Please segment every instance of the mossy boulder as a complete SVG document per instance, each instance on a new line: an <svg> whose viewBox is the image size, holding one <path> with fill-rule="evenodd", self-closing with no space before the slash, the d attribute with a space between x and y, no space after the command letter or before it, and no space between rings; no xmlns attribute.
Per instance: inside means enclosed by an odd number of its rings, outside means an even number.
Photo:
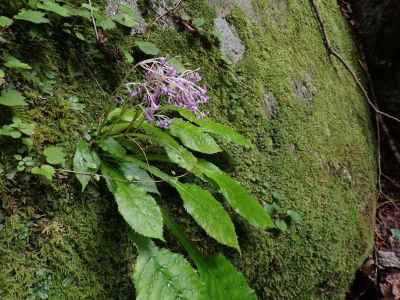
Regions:
<svg viewBox="0 0 400 300"><path fill-rule="evenodd" d="M179 22L175 26L151 24L155 17L146 9L147 1L138 1L149 27L145 38L160 47L162 55L176 56L191 68L200 68L211 97L208 109L215 119L230 125L252 140L256 147L250 150L220 141L226 153L220 160L220 165L248 188L264 204L276 202L283 211L292 210L301 215L302 220L284 232L257 231L238 217L234 217L242 254L217 246L207 238L198 243L204 251L222 250L246 277L260 299L343 299L357 267L369 251L372 241L371 222L374 210L376 173L374 131L366 102L349 73L333 58L329 58L309 0L206 1L188 0L183 5L184 12L192 18L203 18L205 33L200 34L189 30ZM12 145L6 145L0 155L3 173L0 185L2 206L0 210L0 299L131 299L135 296L130 277L136 253L127 238L127 228L119 215L111 197L100 184L92 184L83 195L73 176L60 176L51 184L30 174L18 174L11 180L4 175L14 163ZM39 124L34 136L34 146L40 154L46 144L62 144L69 149L71 158L76 141L90 128L96 126L99 116L113 98L107 96L122 82L129 64L117 61L120 55L116 48L129 46L142 37L117 34L115 39L110 35L102 45L77 47L61 34L37 41L38 51L34 53L17 38L13 41L16 50L32 64L46 65L49 70L44 82L50 91L43 96L33 89L26 90L33 100L26 116ZM357 71L357 52L346 24L334 0L321 1L319 6L334 45ZM224 36L213 34L216 19L224 21L241 48L233 61L222 53L217 40ZM82 32L94 35L89 26ZM86 108L78 108L72 97Z"/></svg>

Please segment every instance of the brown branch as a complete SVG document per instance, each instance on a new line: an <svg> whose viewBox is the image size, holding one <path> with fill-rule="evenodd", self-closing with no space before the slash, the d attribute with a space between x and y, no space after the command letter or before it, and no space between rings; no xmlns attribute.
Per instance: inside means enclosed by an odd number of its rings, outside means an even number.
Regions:
<svg viewBox="0 0 400 300"><path fill-rule="evenodd" d="M337 58L348 71L351 75L362 92L368 103L376 113L396 121L400 123L400 119L380 110L371 98L353 69L350 65L341 55L338 51L333 48L329 38L328 37L327 31L324 23L319 9L315 1L316 0L310 0L312 7L314 11L319 24L320 29L323 36L324 44L328 53L328 55L332 55Z"/></svg>

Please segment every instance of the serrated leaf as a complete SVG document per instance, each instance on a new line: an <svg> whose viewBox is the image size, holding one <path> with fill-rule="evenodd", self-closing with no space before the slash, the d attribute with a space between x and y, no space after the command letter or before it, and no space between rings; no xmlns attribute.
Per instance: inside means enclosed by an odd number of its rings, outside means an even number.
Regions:
<svg viewBox="0 0 400 300"><path fill-rule="evenodd" d="M198 165L198 170L204 174L204 175L212 180L218 185L221 192L234 210L251 224L261 229L265 229L274 227L273 222L271 218L266 211L257 200L253 198L245 188L216 166L211 163L204 160L199 160Z"/></svg>
<svg viewBox="0 0 400 300"><path fill-rule="evenodd" d="M5 61L4 65L9 68L17 69L21 69L28 70L33 69L28 64L24 63L14 56L9 55L5 57Z"/></svg>
<svg viewBox="0 0 400 300"><path fill-rule="evenodd" d="M182 146L177 143L170 135L163 131L159 128L149 124L145 122L142 126L146 133L148 135L152 137L154 141L164 148L170 160L175 163L181 167L190 171L196 166L197 160L195 156L190 152Z"/></svg>
<svg viewBox="0 0 400 300"><path fill-rule="evenodd" d="M100 165L100 160L98 156L95 152L91 150L89 146L85 141L81 140L77 145L77 146L73 160L73 168L76 173L76 177L80 182L82 186L82 191L84 191L86 187L90 180L91 176L82 173L95 173L98 169Z"/></svg>
<svg viewBox="0 0 400 300"><path fill-rule="evenodd" d="M230 127L228 126L214 121L209 118L205 118L201 119L197 118L193 113L185 109L178 109L178 111L182 117L183 117L201 127L204 131L221 136L224 139L243 146L250 146L252 145L250 141Z"/></svg>
<svg viewBox="0 0 400 300"><path fill-rule="evenodd" d="M40 175L45 177L50 181L51 181L55 173L55 171L53 167L49 165L41 165L40 167L36 167L32 168L31 173L36 175Z"/></svg>
<svg viewBox="0 0 400 300"><path fill-rule="evenodd" d="M14 19L27 21L30 22L37 24L45 23L49 23L50 22L47 18L43 17L45 16L45 13L39 11L22 9L15 17L14 15Z"/></svg>
<svg viewBox="0 0 400 300"><path fill-rule="evenodd" d="M50 146L46 148L43 153L46 158L46 161L50 164L61 164L65 163L65 157L66 155L64 151L64 148L55 146Z"/></svg>
<svg viewBox="0 0 400 300"><path fill-rule="evenodd" d="M117 157L122 157L126 155L126 151L114 138L110 137L107 138L102 140L101 139L98 143L101 149Z"/></svg>
<svg viewBox="0 0 400 300"><path fill-rule="evenodd" d="M153 193L160 195L154 180L146 171L138 167L134 164L129 162L123 162L119 164L120 169L124 176L128 181L133 181L135 185L137 185L144 189L146 192Z"/></svg>
<svg viewBox="0 0 400 300"><path fill-rule="evenodd" d="M44 0L43 2L39 2L37 5L37 8L48 11L52 12L59 15L63 17L67 17L71 16L71 13L69 9L60 5L57 3L53 1L49 0Z"/></svg>
<svg viewBox="0 0 400 300"><path fill-rule="evenodd" d="M116 190L115 190L114 194L118 207L119 212L134 231L144 236L163 240L163 224L162 215L159 207L153 197L146 193L146 191L136 185L118 181L115 181Z"/></svg>
<svg viewBox="0 0 400 300"><path fill-rule="evenodd" d="M113 20L118 23L124 26L129 27L133 27L137 25L138 23L138 16L136 11L131 7L127 5L121 5L121 7L120 7L117 15L113 17Z"/></svg>
<svg viewBox="0 0 400 300"><path fill-rule="evenodd" d="M150 42L140 41L136 41L135 44L142 52L146 54L155 56L159 54L160 53L160 49L156 47L156 45Z"/></svg>
<svg viewBox="0 0 400 300"><path fill-rule="evenodd" d="M221 149L212 137L196 126L179 118L177 119L173 119L172 123L169 128L171 135L179 138L184 145L189 148L196 151L208 154L212 154L217 153L222 151Z"/></svg>
<svg viewBox="0 0 400 300"><path fill-rule="evenodd" d="M244 276L239 272L235 268L223 255L219 254L215 256L205 257L187 238L182 227L173 221L166 211L164 211L164 218L166 226L168 229L185 249L196 265L201 278L204 284L201 297L202 300L223 300L227 299L232 300L256 300L256 294L248 285Z"/></svg>
<svg viewBox="0 0 400 300"><path fill-rule="evenodd" d="M212 195L212 194L196 185L190 184L185 184L177 183L175 187L183 200L185 209L206 232L209 235L219 242L223 244L240 250L234 226L229 216L226 212L223 207Z"/></svg>
<svg viewBox="0 0 400 300"><path fill-rule="evenodd" d="M168 300L174 300L178 299L185 300L200 300L200 291L202 288L202 284L197 273L186 260L183 256L173 253L166 249L158 249L151 240L134 238L134 241L137 246L139 254L136 261L133 277L136 293L136 300L143 300L159 299Z"/></svg>
<svg viewBox="0 0 400 300"><path fill-rule="evenodd" d="M25 98L22 94L17 91L13 89L10 89L2 91L0 98L0 105L10 106L11 107L22 106L26 105Z"/></svg>
<svg viewBox="0 0 400 300"><path fill-rule="evenodd" d="M11 26L13 24L13 20L9 18L4 16L0 16L0 26L1 28L5 28Z"/></svg>

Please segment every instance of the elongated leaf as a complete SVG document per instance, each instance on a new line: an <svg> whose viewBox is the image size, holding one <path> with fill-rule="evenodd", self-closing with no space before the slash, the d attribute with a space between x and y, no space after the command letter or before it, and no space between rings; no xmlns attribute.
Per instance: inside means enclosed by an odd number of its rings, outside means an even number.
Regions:
<svg viewBox="0 0 400 300"><path fill-rule="evenodd" d="M11 106L11 107L22 106L26 105L25 98L22 94L17 91L13 89L10 89L2 91L0 98L0 105Z"/></svg>
<svg viewBox="0 0 400 300"><path fill-rule="evenodd" d="M195 156L190 152L182 146L177 143L170 135L160 129L145 122L142 126L146 133L146 134L151 136L158 144L164 148L170 160L175 163L181 167L190 171L196 166L197 160Z"/></svg>
<svg viewBox="0 0 400 300"><path fill-rule="evenodd" d="M186 210L205 231L212 237L222 244L235 248L239 250L239 247L234 226L229 216L222 206L212 195L212 194L196 185L190 184L174 184L184 202L184 206Z"/></svg>
<svg viewBox="0 0 400 300"><path fill-rule="evenodd" d="M118 205L118 210L125 220L134 231L144 236L154 238L163 239L163 220L161 211L155 200L142 188L138 185L127 182L126 179L118 169L108 164L102 163L101 166L101 171L106 181L108 189L112 192Z"/></svg>
<svg viewBox="0 0 400 300"><path fill-rule="evenodd" d="M119 166L125 178L129 181L131 181L145 190L146 192L153 193L160 195L160 194L155 183L154 179L150 177L148 173L134 164L129 162L124 162L119 164Z"/></svg>
<svg viewBox="0 0 400 300"><path fill-rule="evenodd" d="M86 187L90 180L91 176L83 173L95 173L98 169L100 165L100 160L96 153L90 149L89 145L85 141L81 140L77 145L77 146L73 161L73 168L76 173L76 177L80 182L82 186L82 191L84 191Z"/></svg>
<svg viewBox="0 0 400 300"><path fill-rule="evenodd" d="M143 53L154 56L159 54L160 53L160 49L156 47L156 45L150 42L138 41L134 43Z"/></svg>
<svg viewBox="0 0 400 300"><path fill-rule="evenodd" d="M5 63L4 65L9 68L18 69L23 69L28 70L32 69L28 64L24 63L14 56L9 55L5 57Z"/></svg>
<svg viewBox="0 0 400 300"><path fill-rule="evenodd" d="M244 276L236 270L234 266L222 255L220 253L216 256L205 258L203 263L197 267L201 278L205 284L205 286L202 291L202 300L207 300L211 299L216 300L256 300L257 298L255 293L248 285Z"/></svg>
<svg viewBox="0 0 400 300"><path fill-rule="evenodd" d="M246 189L236 181L217 167L211 163L203 160L199 160L198 169L206 176L215 182L219 187L221 192L232 207L236 212L249 221L249 223L261 229L265 229L274 227L272 219L258 201L252 197Z"/></svg>
<svg viewBox="0 0 400 300"><path fill-rule="evenodd" d="M102 140L98 143L99 145L102 149L103 150L117 157L125 156L126 155L126 151L114 138L110 137L107 138Z"/></svg>
<svg viewBox="0 0 400 300"><path fill-rule="evenodd" d="M193 113L185 109L178 109L179 114L183 117L201 127L204 131L218 135L227 140L242 146L251 146L251 142L240 134L228 126L214 121L209 118L205 118L201 119L197 118Z"/></svg>
<svg viewBox="0 0 400 300"><path fill-rule="evenodd" d="M178 118L173 120L170 126L170 133L174 136L180 139L183 144L187 147L193 150L204 153L208 154L212 154L223 151L221 149L215 141L210 135L206 133L200 128L190 123Z"/></svg>
<svg viewBox="0 0 400 300"><path fill-rule="evenodd" d="M138 237L134 239L139 252L136 262L133 276L136 292L136 300L156 300L160 299L167 300L199 300L202 284L197 273L186 260L183 256L171 252L165 249L158 249L151 240Z"/></svg>
<svg viewBox="0 0 400 300"><path fill-rule="evenodd" d="M144 236L163 240L163 222L160 209L155 200L141 188L133 184L115 181L116 189L114 194L118 207L119 212L134 231Z"/></svg>
<svg viewBox="0 0 400 300"><path fill-rule="evenodd" d="M59 15L63 17L67 17L71 16L71 13L69 9L60 5L57 3L51 0L46 0L42 2L40 2L37 4L37 8L39 8L43 10L49 11Z"/></svg>
<svg viewBox="0 0 400 300"><path fill-rule="evenodd" d="M3 28L11 26L13 22L13 20L9 18L4 16L0 16L0 27Z"/></svg>
<svg viewBox="0 0 400 300"><path fill-rule="evenodd" d="M39 11L22 9L14 18L18 20L22 20L30 22L37 24L45 23L49 23L50 22L47 18L43 17L45 16L45 13Z"/></svg>
<svg viewBox="0 0 400 300"><path fill-rule="evenodd" d="M253 300L257 299L255 293L248 285L244 276L235 269L235 268L223 255L219 254L215 256L207 257L203 256L201 252L189 241L184 233L184 230L178 224L173 221L166 211L163 211L163 214L166 226L170 232L174 235L182 246L183 246L195 263L201 278L204 284L201 297L202 300L227 300Z"/></svg>

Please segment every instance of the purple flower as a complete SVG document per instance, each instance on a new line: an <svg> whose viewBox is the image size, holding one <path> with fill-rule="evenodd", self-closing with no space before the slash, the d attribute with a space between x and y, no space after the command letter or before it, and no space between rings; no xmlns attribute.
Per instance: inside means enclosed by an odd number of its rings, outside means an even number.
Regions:
<svg viewBox="0 0 400 300"><path fill-rule="evenodd" d="M166 58L160 56L160 58L145 60L137 65L143 68L145 77L143 82L139 83L129 83L128 86L137 86L130 92L130 96L134 97L139 96L145 100L145 113L146 119L150 122L155 122L160 128L168 128L170 121L165 115L156 115L162 104L170 104L188 109L195 113L199 118L203 117L207 114L200 111L200 105L207 103L209 99L206 87L200 87L197 83L203 79L197 71L187 70L179 74L175 68L167 62Z"/></svg>

